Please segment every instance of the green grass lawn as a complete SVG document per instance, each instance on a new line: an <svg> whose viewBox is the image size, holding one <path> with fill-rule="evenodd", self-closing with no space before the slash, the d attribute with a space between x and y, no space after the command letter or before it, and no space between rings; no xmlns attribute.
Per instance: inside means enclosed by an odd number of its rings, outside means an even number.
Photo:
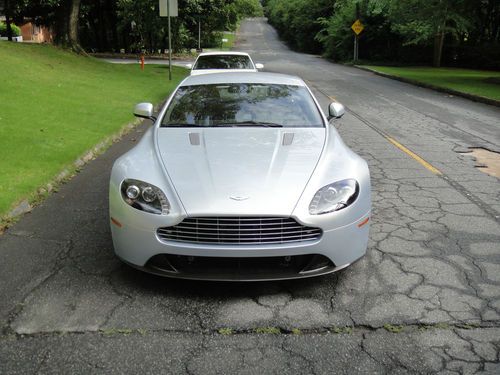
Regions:
<svg viewBox="0 0 500 375"><path fill-rule="evenodd" d="M223 42L222 45L222 50L230 50L233 46L235 41L236 35L235 33L228 32L224 32L223 34L223 38L228 40L227 42Z"/></svg>
<svg viewBox="0 0 500 375"><path fill-rule="evenodd" d="M133 119L132 111L134 104L141 101L160 102L188 72L184 68L173 67L173 82L168 82L168 66L146 65L142 72L138 65L109 64L90 57L84 57L46 45L25 44L0 41L0 217L8 213L15 204L24 199L34 199L36 190L52 181L64 168L70 168L80 156L104 139L117 132Z"/></svg>
<svg viewBox="0 0 500 375"><path fill-rule="evenodd" d="M409 79L470 94L477 95L496 100L500 100L500 72L463 69L447 68L417 67L396 67L374 66L364 66L367 68L384 73Z"/></svg>

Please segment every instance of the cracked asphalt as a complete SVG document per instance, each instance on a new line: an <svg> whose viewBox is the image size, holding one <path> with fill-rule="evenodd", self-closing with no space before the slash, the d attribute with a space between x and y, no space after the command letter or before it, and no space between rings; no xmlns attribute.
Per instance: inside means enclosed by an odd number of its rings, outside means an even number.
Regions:
<svg viewBox="0 0 500 375"><path fill-rule="evenodd" d="M265 70L299 75L309 83L325 109L331 97L347 105L348 113L335 124L347 144L367 160L371 168L373 191L373 213L368 255L344 272L314 279L280 282L232 284L171 280L141 273L124 265L114 256L109 230L107 206L107 186L112 161L135 144L148 124L142 125L87 166L78 175L0 237L0 374L77 373L184 373L196 374L271 373L443 373L500 373L500 180L479 171L471 157L458 152L477 146L500 152L500 109L386 79L355 68L333 64L316 56L294 53L285 47L264 19L250 19L241 25L237 48L251 53L256 61L265 63ZM434 173L389 141L389 136L438 169L441 174Z"/></svg>

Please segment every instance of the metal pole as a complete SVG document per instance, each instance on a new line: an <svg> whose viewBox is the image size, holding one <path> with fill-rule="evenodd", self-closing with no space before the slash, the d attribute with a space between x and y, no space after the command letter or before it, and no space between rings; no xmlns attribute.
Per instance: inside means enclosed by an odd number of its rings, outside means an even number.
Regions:
<svg viewBox="0 0 500 375"><path fill-rule="evenodd" d="M355 47L354 56L354 61L357 62L359 57L359 36L357 33L355 36L354 47ZM360 11L359 2L357 2L356 5L356 20L359 20L360 18Z"/></svg>
<svg viewBox="0 0 500 375"><path fill-rule="evenodd" d="M201 17L199 17L198 22L198 49L200 52L201 48Z"/></svg>
<svg viewBox="0 0 500 375"><path fill-rule="evenodd" d="M167 8L168 28L168 39L169 59L169 80L172 80L171 59L171 31L170 12L170 0L167 0Z"/></svg>
<svg viewBox="0 0 500 375"><path fill-rule="evenodd" d="M359 57L359 39L358 35L355 36L354 45L354 61L357 62Z"/></svg>
<svg viewBox="0 0 500 375"><path fill-rule="evenodd" d="M357 39L355 35L354 37L354 43L353 56L353 60L355 63L356 59L356 55L357 43Z"/></svg>

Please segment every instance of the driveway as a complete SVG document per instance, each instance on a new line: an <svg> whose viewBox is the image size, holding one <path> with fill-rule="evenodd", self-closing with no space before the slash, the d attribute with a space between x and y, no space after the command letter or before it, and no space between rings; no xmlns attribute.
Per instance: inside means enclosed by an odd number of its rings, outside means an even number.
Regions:
<svg viewBox="0 0 500 375"><path fill-rule="evenodd" d="M242 22L237 48L251 53L256 61L265 63L265 70L296 74L308 81L325 109L332 98L345 104L349 112L335 125L346 143L370 163L373 188L373 214L368 256L341 273L308 280L243 284L199 282L164 279L136 271L122 264L113 255L107 210L107 185L112 161L136 143L149 123L141 126L84 168L81 173L0 237L0 373L190 373L194 374L237 373L431 373L500 373L500 180L479 171L470 155L458 153L474 146L500 151L500 109L383 78L354 68L333 64L319 57L292 52L278 40L275 31L260 18Z"/></svg>

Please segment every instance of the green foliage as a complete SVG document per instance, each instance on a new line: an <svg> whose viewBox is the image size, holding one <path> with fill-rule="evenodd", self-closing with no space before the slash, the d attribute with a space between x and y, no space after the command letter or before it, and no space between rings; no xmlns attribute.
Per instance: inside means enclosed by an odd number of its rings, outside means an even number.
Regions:
<svg viewBox="0 0 500 375"><path fill-rule="evenodd" d="M225 328L220 328L218 331L219 334L224 335L232 335L234 332L232 328L227 328L227 327Z"/></svg>
<svg viewBox="0 0 500 375"><path fill-rule="evenodd" d="M252 17L258 17L263 16L263 10L259 0L235 0L234 5L239 18Z"/></svg>
<svg viewBox="0 0 500 375"><path fill-rule="evenodd" d="M103 335L107 336L116 335L123 335L127 336L133 333L133 330L131 329L126 328L124 329L111 328L109 329L104 329L100 331Z"/></svg>
<svg viewBox="0 0 500 375"><path fill-rule="evenodd" d="M316 39L321 42L324 48L324 52L327 57L340 60L348 60L352 53L352 46L353 34L350 27L355 20L355 2L348 0L340 0L335 3L333 16L326 18L319 18L320 25L323 27L316 35Z"/></svg>
<svg viewBox="0 0 500 375"><path fill-rule="evenodd" d="M321 52L321 44L315 39L315 35L320 31L321 27L320 18L333 13L332 0L269 0L265 2L265 11L270 23L277 29L281 37L293 47L301 51L316 53Z"/></svg>
<svg viewBox="0 0 500 375"><path fill-rule="evenodd" d="M12 23L11 24L12 36L15 37L19 36L21 35L21 31L19 27ZM7 27L6 23L2 22L0 22L0 36L5 37L7 37Z"/></svg>
<svg viewBox="0 0 500 375"><path fill-rule="evenodd" d="M233 47L236 37L235 33L233 32L225 32L220 36L224 39L227 39L227 42L223 42L222 45L221 50L231 50L232 46Z"/></svg>
<svg viewBox="0 0 500 375"><path fill-rule="evenodd" d="M401 325L394 325L387 323L383 326L388 332L395 333L400 333L403 329L404 327Z"/></svg>
<svg viewBox="0 0 500 375"><path fill-rule="evenodd" d="M214 46L220 41L219 34L215 31L233 27L236 23L238 18L233 9L228 6L228 0L209 0L204 2L192 0L179 0L179 17L171 17L172 49L177 52L197 46L198 21L201 20L202 34L201 46ZM117 25L119 34L123 36L123 45L127 51L138 52L142 50L148 52L154 52L168 48L168 21L166 17L159 17L159 0L117 0Z"/></svg>
<svg viewBox="0 0 500 375"><path fill-rule="evenodd" d="M350 334L353 332L353 328L349 326L344 326L346 327L332 327L329 331L335 334Z"/></svg>
<svg viewBox="0 0 500 375"><path fill-rule="evenodd" d="M81 0L79 23L79 39L82 46L88 51L118 51L123 48L128 52L139 52L143 50L154 52L168 48L167 35L167 18L159 16L159 0ZM198 26L201 21L201 47L206 48L220 46L220 32L228 30L234 31L239 21L245 17L262 15L262 8L258 0L178 0L179 16L171 18L172 46L175 52L197 47ZM17 0L14 11L17 18L28 17L34 19L36 23L51 26L55 30L63 29L67 20L63 11L72 0Z"/></svg>
<svg viewBox="0 0 500 375"><path fill-rule="evenodd" d="M461 33L466 32L471 23L466 19L463 8L464 4L464 0L442 0L435 2L430 2L426 0L392 0L388 2L388 16L392 23L392 29L396 32L404 37L407 44L418 44L430 42L439 32L448 33L456 37Z"/></svg>
<svg viewBox="0 0 500 375"><path fill-rule="evenodd" d="M351 29L351 25L356 19L356 6L359 6L359 17L366 28L359 36L359 52L361 60L421 63L439 62L443 50L443 61L451 65L479 66L496 69L500 69L500 0L441 0L437 1L421 0L268 0L264 2L266 14L270 22L278 31L281 37L296 49L314 52L321 52L327 57L342 61L352 60L354 34Z"/></svg>
<svg viewBox="0 0 500 375"><path fill-rule="evenodd" d="M388 17L390 4L388 0L337 0L334 9L334 14L328 18L322 18L320 21L323 27L316 37L323 45L324 49L324 53L327 57L343 61L352 59L353 55L353 43L354 35L351 26L356 19L356 4L359 7L360 19L364 26L364 31L359 35L360 51L360 58L368 60L391 60L398 59L398 55L401 50L402 40L400 36L391 30L391 23Z"/></svg>

